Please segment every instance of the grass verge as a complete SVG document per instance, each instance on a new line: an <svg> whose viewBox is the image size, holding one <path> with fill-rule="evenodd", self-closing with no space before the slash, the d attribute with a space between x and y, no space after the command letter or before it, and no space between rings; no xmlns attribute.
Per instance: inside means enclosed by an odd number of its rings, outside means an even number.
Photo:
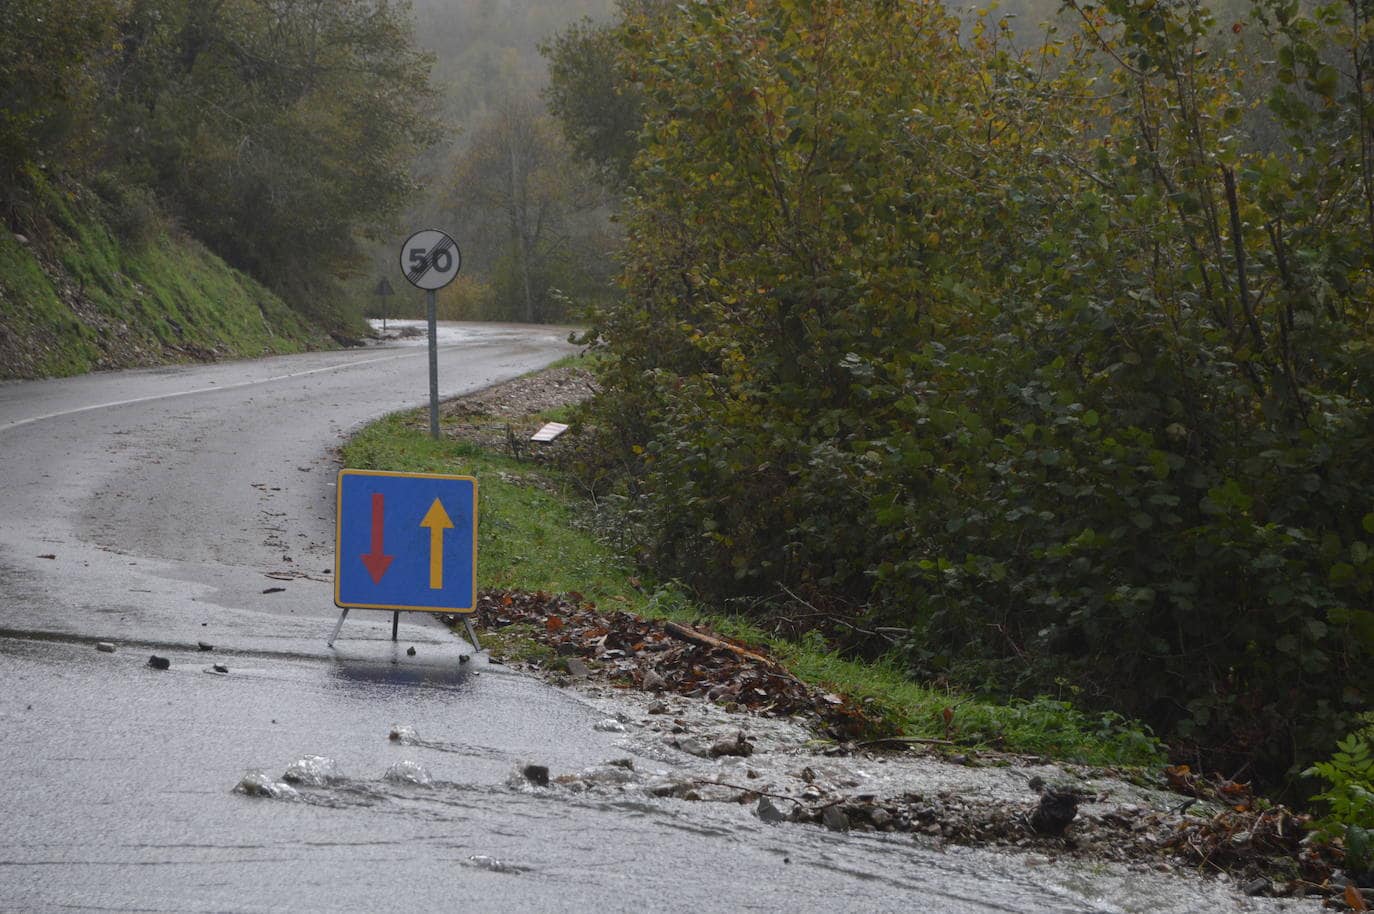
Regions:
<svg viewBox="0 0 1374 914"><path fill-rule="evenodd" d="M1086 764L1130 767L1162 764L1161 746L1137 724L1113 714L1088 714L1065 702L1046 697L1028 701L999 702L925 687L908 679L894 662L862 663L837 655L817 637L793 642L762 630L746 619L710 611L669 586L655 586L600 540L576 523L584 507L574 485L556 470L541 464L519 461L468 443L428 438L420 412L393 415L364 429L343 448L344 465L350 468L473 475L480 481L478 580L483 588L579 593L606 609L620 608L646 617L709 625L722 634L769 649L803 681L860 701L907 736L951 739L963 745L1042 755ZM510 657L538 656L539 646L520 642L517 633L506 632L503 651Z"/></svg>

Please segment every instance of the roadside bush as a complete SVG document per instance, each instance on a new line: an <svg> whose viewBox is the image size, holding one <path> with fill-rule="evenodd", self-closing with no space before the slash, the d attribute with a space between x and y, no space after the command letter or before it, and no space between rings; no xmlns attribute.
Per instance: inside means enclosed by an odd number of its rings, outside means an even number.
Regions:
<svg viewBox="0 0 1374 914"><path fill-rule="evenodd" d="M767 609L802 599L864 630L899 630L913 676L1037 696L1067 676L1083 703L1140 717L1195 763L1270 782L1298 771L1370 706L1365 671L1374 646L1374 172L1367 86L1345 81L1327 65L1343 34L1334 9L1307 19L1286 5L1253 8L1260 51L1283 62L1274 85L1201 5L1127 2L1080 8L1082 33L1047 36L1037 52L1014 52L1005 26L983 18L968 43L935 4L715 2L690 5L652 28L631 16L620 28L628 70L638 74L646 118L633 175L623 301L596 314L604 392L594 408L606 464L621 466L626 516L655 567L709 597ZM1289 137L1283 149L1247 147L1236 124L1256 114L1258 85L1268 86L1268 135Z"/></svg>

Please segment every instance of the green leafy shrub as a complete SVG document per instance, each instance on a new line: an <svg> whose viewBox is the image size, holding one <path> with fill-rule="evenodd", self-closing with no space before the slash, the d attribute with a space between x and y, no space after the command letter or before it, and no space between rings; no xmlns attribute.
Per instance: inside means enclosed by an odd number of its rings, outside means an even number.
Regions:
<svg viewBox="0 0 1374 914"><path fill-rule="evenodd" d="M1374 756L1367 731L1354 733L1338 743L1336 753L1329 759L1311 766L1303 775L1321 778L1328 787L1314 798L1325 803L1330 813L1320 821L1319 829L1329 837L1340 837L1345 844L1347 870L1367 882L1374 873Z"/></svg>

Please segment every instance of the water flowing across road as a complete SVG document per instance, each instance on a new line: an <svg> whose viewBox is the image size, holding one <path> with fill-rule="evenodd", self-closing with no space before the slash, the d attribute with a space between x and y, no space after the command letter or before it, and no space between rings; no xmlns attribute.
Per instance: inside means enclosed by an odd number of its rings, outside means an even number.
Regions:
<svg viewBox="0 0 1374 914"><path fill-rule="evenodd" d="M747 807L661 798L616 780L614 759L647 773L679 764L630 733L596 726L607 714L568 693L462 655L472 649L423 616L408 616L394 645L385 613L356 613L333 652L323 644L336 612L332 605L334 449L349 432L381 414L426 402L425 349L400 343L360 350L0 385L0 751L5 815L0 818L0 910L252 910L405 911L466 908L508 911L681 910L1116 912L1235 909L1246 903L1213 884L1062 864L1029 866L1023 857L973 850L934 851L900 835L837 835L812 827L762 824ZM531 327L452 325L441 339L440 379L445 395L462 393L533 370L570 351L563 332ZM563 772L604 772L607 789L536 788L511 775L529 761ZM146 666L151 653L171 660L165 672Z"/></svg>

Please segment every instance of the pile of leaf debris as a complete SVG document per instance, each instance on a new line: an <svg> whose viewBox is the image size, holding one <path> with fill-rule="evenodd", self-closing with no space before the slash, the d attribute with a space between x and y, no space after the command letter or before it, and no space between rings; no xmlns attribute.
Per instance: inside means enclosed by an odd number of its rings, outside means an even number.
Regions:
<svg viewBox="0 0 1374 914"><path fill-rule="evenodd" d="M624 612L603 613L576 593L561 595L507 591L484 591L479 597L477 608L481 625L491 631L522 624L522 633L550 649L557 658L553 666L577 677L600 677L614 684L660 693L667 692L715 701L729 710L739 709L775 716L809 715L821 733L842 741L894 735L892 725L863 706L804 683L767 654L706 631L672 622L649 620Z"/></svg>

